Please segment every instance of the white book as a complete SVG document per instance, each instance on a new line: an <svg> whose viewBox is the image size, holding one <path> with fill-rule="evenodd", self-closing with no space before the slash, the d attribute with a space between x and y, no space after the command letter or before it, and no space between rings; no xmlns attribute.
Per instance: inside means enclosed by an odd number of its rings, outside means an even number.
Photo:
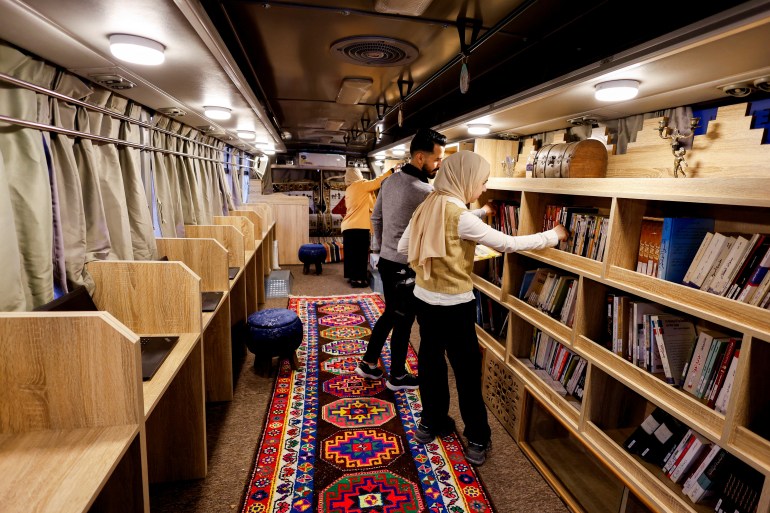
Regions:
<svg viewBox="0 0 770 513"><path fill-rule="evenodd" d="M730 253L736 241L736 237L728 236L726 241L720 253L714 262L710 271L709 272L700 288L702 290L707 290L714 280L716 275L720 270L723 264Z"/></svg>
<svg viewBox="0 0 770 513"><path fill-rule="evenodd" d="M693 485L698 482L696 481L705 470L714 458L721 448L717 444L712 444L706 456L701 460L699 464L692 473L685 481L683 485L683 493L689 495L693 488Z"/></svg>
<svg viewBox="0 0 770 513"><path fill-rule="evenodd" d="M680 441L665 462L662 469L665 474L669 476L673 467L686 446L689 439L693 432L692 428L688 428L688 429L684 434Z"/></svg>
<svg viewBox="0 0 770 513"><path fill-rule="evenodd" d="M682 387L683 391L687 392L694 395L704 369L707 357L711 349L714 338L725 337L728 335L700 327L695 349L687 368Z"/></svg>
<svg viewBox="0 0 770 513"><path fill-rule="evenodd" d="M700 288L712 267L728 238L723 234L716 232L712 238L710 243L703 255L696 270L689 283L692 286Z"/></svg>
<svg viewBox="0 0 770 513"><path fill-rule="evenodd" d="M684 454L676 467L672 472L670 476L673 482L677 483L681 481L683 477L689 475L689 473L699 461L704 452L710 449L711 443L701 435L695 432L695 437L692 443Z"/></svg>
<svg viewBox="0 0 770 513"><path fill-rule="evenodd" d="M770 290L770 272L768 272L760 283L752 297L750 299L749 304L756 306L759 305L762 300L765 296Z"/></svg>
<svg viewBox="0 0 770 513"><path fill-rule="evenodd" d="M658 314L650 317L656 342L660 353L666 379L670 384L679 385L682 380L682 371L696 338L695 326L689 319L673 314Z"/></svg>
<svg viewBox="0 0 770 513"><path fill-rule="evenodd" d="M689 284L693 275L696 271L701 260L713 237L714 233L708 232L705 236L688 269L683 279L683 284Z"/></svg>
<svg viewBox="0 0 770 513"><path fill-rule="evenodd" d="M731 252L726 263L727 266L722 275L718 275L718 281L712 282L712 286L709 288L709 292L719 295L724 295L741 267L743 261L747 258L748 254L754 246L759 238L759 234L754 234L746 243L742 248ZM738 247L738 239L734 245Z"/></svg>
<svg viewBox="0 0 770 513"><path fill-rule="evenodd" d="M665 313L665 309L660 305L654 303L638 302L633 302L632 314L630 323L634 329L633 338L633 344L639 349L639 354L637 364L651 372L651 363L649 338L645 338L645 325L644 316L647 315Z"/></svg>
<svg viewBox="0 0 770 513"><path fill-rule="evenodd" d="M740 349L736 349L733 356L720 392L717 397L715 404L715 410L720 413L725 414L727 409L728 403L730 396L731 389L733 385L738 364Z"/></svg>

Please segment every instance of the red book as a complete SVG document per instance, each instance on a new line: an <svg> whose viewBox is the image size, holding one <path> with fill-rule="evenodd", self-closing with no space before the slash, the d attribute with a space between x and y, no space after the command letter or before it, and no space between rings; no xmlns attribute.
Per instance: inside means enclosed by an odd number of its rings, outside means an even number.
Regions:
<svg viewBox="0 0 770 513"><path fill-rule="evenodd" d="M727 345L708 397L707 406L714 409L715 403L723 384L730 364L733 356L738 345L738 338L731 337L728 341Z"/></svg>

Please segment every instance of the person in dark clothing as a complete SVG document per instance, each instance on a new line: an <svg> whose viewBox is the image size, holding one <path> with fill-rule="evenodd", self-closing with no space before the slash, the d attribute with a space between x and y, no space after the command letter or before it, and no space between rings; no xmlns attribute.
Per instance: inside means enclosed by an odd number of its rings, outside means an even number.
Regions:
<svg viewBox="0 0 770 513"><path fill-rule="evenodd" d="M411 162L383 183L371 216L374 252L380 252L377 267L381 276L386 307L374 327L364 356L356 369L358 375L372 380L384 377L384 371L377 365L388 334L392 331L391 342L391 363L390 374L386 386L393 391L418 388L417 378L406 370L406 357L412 325L415 318L411 288L403 284L414 277L414 273L409 267L405 256L398 253L397 248L398 242L414 211L433 189L428 180L435 177L441 162L446 138L436 131L429 129L419 129L410 145Z"/></svg>

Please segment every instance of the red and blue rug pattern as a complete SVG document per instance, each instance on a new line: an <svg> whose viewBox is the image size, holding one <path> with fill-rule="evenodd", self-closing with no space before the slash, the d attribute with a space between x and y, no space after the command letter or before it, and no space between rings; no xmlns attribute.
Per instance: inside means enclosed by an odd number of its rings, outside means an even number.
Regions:
<svg viewBox="0 0 770 513"><path fill-rule="evenodd" d="M493 508L475 470L465 459L456 433L422 446L413 438L421 409L419 390L394 392L385 387L385 380L368 380L358 377L353 371L364 351L371 329L384 307L382 299L376 294L324 297L290 297L288 308L296 311L304 325L304 339L297 353L300 365L294 372L286 361L282 361L241 513L291 513L296 512L353 513L492 512ZM410 347L406 362L416 374L417 357ZM382 356L381 365L389 371L389 342Z"/></svg>

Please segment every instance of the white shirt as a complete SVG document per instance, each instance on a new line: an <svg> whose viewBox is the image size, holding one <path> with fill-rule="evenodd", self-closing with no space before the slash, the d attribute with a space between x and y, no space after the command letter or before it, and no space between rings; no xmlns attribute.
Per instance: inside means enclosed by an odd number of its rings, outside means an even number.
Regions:
<svg viewBox="0 0 770 513"><path fill-rule="evenodd" d="M558 236L554 230L550 230L532 235L518 236L507 235L491 227L482 220L486 215L486 211L483 208L471 211L467 210L460 215L458 223L458 234L462 239L474 241L504 253L552 247L558 245ZM448 294L429 291L416 285L414 291L415 296L429 304L443 306L455 305L468 302L474 299L473 291L459 294ZM398 252L407 256L411 227L411 220L398 243ZM449 197L448 201L466 210L465 205L458 199Z"/></svg>

